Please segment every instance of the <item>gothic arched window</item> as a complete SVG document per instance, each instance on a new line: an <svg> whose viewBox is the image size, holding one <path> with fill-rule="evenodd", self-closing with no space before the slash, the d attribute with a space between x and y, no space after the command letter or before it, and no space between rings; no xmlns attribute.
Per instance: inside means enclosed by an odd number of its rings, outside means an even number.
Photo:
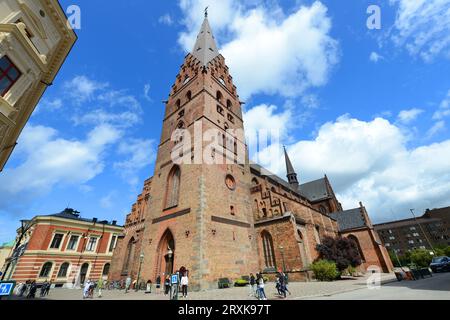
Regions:
<svg viewBox="0 0 450 320"><path fill-rule="evenodd" d="M110 267L110 263L106 263L104 266L102 274L104 276L108 276L109 274Z"/></svg>
<svg viewBox="0 0 450 320"><path fill-rule="evenodd" d="M187 100L190 101L192 98L192 92L190 91L188 91L186 95Z"/></svg>
<svg viewBox="0 0 450 320"><path fill-rule="evenodd" d="M133 236L129 241L127 247L126 254L123 267L122 269L122 273L128 273L128 272L130 268L132 258L133 259L135 247L135 240Z"/></svg>
<svg viewBox="0 0 450 320"><path fill-rule="evenodd" d="M362 249L360 245L360 243L356 236L352 235L349 235L348 238L349 239L353 241L356 245L360 256L363 261L365 261L365 259Z"/></svg>
<svg viewBox="0 0 450 320"><path fill-rule="evenodd" d="M227 103L227 109L230 110L231 110L232 106L232 103L228 98Z"/></svg>
<svg viewBox="0 0 450 320"><path fill-rule="evenodd" d="M219 91L216 92L216 97L217 101L221 102L223 96L221 92Z"/></svg>
<svg viewBox="0 0 450 320"><path fill-rule="evenodd" d="M174 166L170 172L168 178L167 185L166 204L166 208L169 208L174 207L178 205L179 194L180 184L180 177L181 175L179 166Z"/></svg>
<svg viewBox="0 0 450 320"><path fill-rule="evenodd" d="M264 256L264 261L266 268L276 268L275 257L274 250L273 241L272 237L269 232L265 231L263 231L261 235L262 239L263 248Z"/></svg>

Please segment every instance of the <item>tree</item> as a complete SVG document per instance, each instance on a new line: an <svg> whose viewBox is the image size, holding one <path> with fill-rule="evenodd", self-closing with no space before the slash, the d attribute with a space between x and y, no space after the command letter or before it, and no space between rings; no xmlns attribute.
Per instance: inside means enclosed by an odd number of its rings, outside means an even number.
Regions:
<svg viewBox="0 0 450 320"><path fill-rule="evenodd" d="M362 261L358 248L357 244L351 239L343 237L335 238L329 237L325 237L321 244L317 245L316 249L319 253L319 259L322 259L336 262L337 269L341 272L350 266L355 267L361 265Z"/></svg>
<svg viewBox="0 0 450 320"><path fill-rule="evenodd" d="M432 255L430 254L430 250L424 249L416 249L411 251L410 256L411 262L419 267L428 267L432 260Z"/></svg>

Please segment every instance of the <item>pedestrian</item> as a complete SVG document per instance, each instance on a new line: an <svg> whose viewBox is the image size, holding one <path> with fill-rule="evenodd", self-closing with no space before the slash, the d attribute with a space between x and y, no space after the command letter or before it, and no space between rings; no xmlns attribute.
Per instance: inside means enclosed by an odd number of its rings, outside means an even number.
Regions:
<svg viewBox="0 0 450 320"><path fill-rule="evenodd" d="M50 280L49 283L48 281L45 289L44 296L48 296L49 294L49 292L51 288L52 283Z"/></svg>
<svg viewBox="0 0 450 320"><path fill-rule="evenodd" d="M33 280L30 284L29 292L27 296L28 299L33 298L34 300L35 296L37 290L37 286L36 281Z"/></svg>
<svg viewBox="0 0 450 320"><path fill-rule="evenodd" d="M27 289L28 283L28 281L25 282L27 283L22 283L20 284L20 288L17 289L18 295L19 297L23 297Z"/></svg>
<svg viewBox="0 0 450 320"><path fill-rule="evenodd" d="M283 273L281 273L283 272L279 273L277 278L278 288L279 295L284 297L285 299L286 297L286 290L285 277Z"/></svg>
<svg viewBox="0 0 450 320"><path fill-rule="evenodd" d="M288 294L291 295L291 293L288 289L288 278L287 273L286 275L283 271L282 274L284 281L284 288L285 292L286 292L290 293Z"/></svg>
<svg viewBox="0 0 450 320"><path fill-rule="evenodd" d="M94 291L96 287L96 283L93 281L91 281L89 288L89 298L93 299L94 297Z"/></svg>
<svg viewBox="0 0 450 320"><path fill-rule="evenodd" d="M146 284L146 289L145 293L147 294L151 293L152 287L152 281L149 279Z"/></svg>
<svg viewBox="0 0 450 320"><path fill-rule="evenodd" d="M265 285L263 275L262 277L262 273L259 273L256 280L257 284L258 299L261 300L267 300L267 298L264 289Z"/></svg>
<svg viewBox="0 0 450 320"><path fill-rule="evenodd" d="M159 274L156 279L156 293L158 294L160 292L161 284L161 277Z"/></svg>
<svg viewBox="0 0 450 320"><path fill-rule="evenodd" d="M165 288L164 294L167 295L169 294L170 288L170 278L168 274L165 279L165 280L164 284Z"/></svg>
<svg viewBox="0 0 450 320"><path fill-rule="evenodd" d="M253 296L256 297L256 281L255 276L251 273L250 272L249 283L250 287L250 291L249 296Z"/></svg>
<svg viewBox="0 0 450 320"><path fill-rule="evenodd" d="M129 276L128 276L125 283L125 293L128 293L128 291L130 288L132 281L131 277Z"/></svg>
<svg viewBox="0 0 450 320"><path fill-rule="evenodd" d="M98 292L98 298L101 298L102 296L102 290L104 286L104 283L102 277L100 277L97 284Z"/></svg>
<svg viewBox="0 0 450 320"><path fill-rule="evenodd" d="M187 272L184 272L183 276L181 278L180 285L181 283L182 292L182 296L183 298L187 298L188 284L189 282Z"/></svg>
<svg viewBox="0 0 450 320"><path fill-rule="evenodd" d="M47 284L47 279L42 285L40 289L40 297L44 297Z"/></svg>
<svg viewBox="0 0 450 320"><path fill-rule="evenodd" d="M85 299L89 297L89 293L90 287L91 284L89 278L85 284L84 283L83 294L83 299Z"/></svg>

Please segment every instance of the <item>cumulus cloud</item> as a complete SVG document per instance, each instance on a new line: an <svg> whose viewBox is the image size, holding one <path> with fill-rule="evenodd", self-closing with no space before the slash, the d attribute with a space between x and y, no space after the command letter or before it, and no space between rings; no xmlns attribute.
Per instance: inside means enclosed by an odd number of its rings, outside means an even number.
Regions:
<svg viewBox="0 0 450 320"><path fill-rule="evenodd" d="M384 57L379 54L375 52L371 52L370 57L369 55L369 60L376 63L380 60L384 59Z"/></svg>
<svg viewBox="0 0 450 320"><path fill-rule="evenodd" d="M435 120L440 120L446 117L450 116L450 90L449 90L446 97L443 100L440 104L438 110L434 113L433 118Z"/></svg>
<svg viewBox="0 0 450 320"><path fill-rule="evenodd" d="M333 122L329 122L321 126L313 139L297 141L288 146L288 151L301 181L305 182L321 178L325 173L329 177L338 196L345 208L354 208L360 200L365 203L374 221L381 221L404 217L410 208L415 208L419 211L429 207L449 206L450 190L450 162L446 159L450 158L450 140L408 149L409 136L394 123L380 117L376 118L371 121L363 121L344 115ZM281 144L275 144L267 147L256 161L283 178L286 174ZM273 113L275 123L281 115ZM272 119L265 119L265 123L272 123Z"/></svg>
<svg viewBox="0 0 450 320"><path fill-rule="evenodd" d="M24 205L24 201L16 202L19 195L22 200L46 194L58 185L77 185L86 183L95 177L103 171L105 164L104 154L107 148L118 141L122 134L114 128L107 125L98 126L92 129L83 140L68 140L60 137L58 131L50 127L28 124L22 134L16 151L26 159L23 163L14 168L5 169L0 178L0 208L5 209L17 206Z"/></svg>
<svg viewBox="0 0 450 320"><path fill-rule="evenodd" d="M89 101L94 97L97 91L108 87L108 83L98 82L87 77L83 75L79 75L68 81L64 84L64 88L69 97L71 97L75 103L80 104L84 102Z"/></svg>
<svg viewBox="0 0 450 320"><path fill-rule="evenodd" d="M296 97L301 95L307 88L321 86L327 82L333 67L338 61L339 57L338 42L330 36L330 32L332 24L327 12L327 7L317 0L310 6L302 6L291 14L286 16L279 10L274 10L262 2L258 8L245 7L237 1L221 1L211 12L211 23L214 32L223 35L224 42L221 46L221 52L225 57L239 89L241 96L244 100L257 93L278 94L288 97ZM180 34L179 42L187 51L191 51L201 22L195 8L201 8L207 5L209 1L193 0L181 0L180 6L186 16L184 23L189 31Z"/></svg>
<svg viewBox="0 0 450 320"><path fill-rule="evenodd" d="M406 48L411 55L419 57L428 62L432 61L437 55L442 55L450 58L450 0L390 0L390 4L398 6L392 37L395 44Z"/></svg>
<svg viewBox="0 0 450 320"><path fill-rule="evenodd" d="M171 16L169 15L171 14L166 14L162 16L158 19L158 21L159 23L169 26L173 25L174 22Z"/></svg>
<svg viewBox="0 0 450 320"><path fill-rule="evenodd" d="M412 122L417 119L418 116L424 112L424 110L416 108L414 108L407 110L403 110L399 112L398 117L398 121L404 124L408 124Z"/></svg>
<svg viewBox="0 0 450 320"><path fill-rule="evenodd" d="M126 160L114 162L114 168L130 185L135 186L139 183L139 178L137 175L138 171L150 165L156 158L155 142L154 140L138 139L131 139L128 141L122 141L119 145L118 150L118 154L124 156L129 156Z"/></svg>

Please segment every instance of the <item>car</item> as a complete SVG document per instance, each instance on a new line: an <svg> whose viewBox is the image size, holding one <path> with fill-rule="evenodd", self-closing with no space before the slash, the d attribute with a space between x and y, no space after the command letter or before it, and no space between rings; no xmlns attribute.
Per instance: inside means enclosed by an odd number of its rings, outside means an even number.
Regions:
<svg viewBox="0 0 450 320"><path fill-rule="evenodd" d="M433 258L431 264L430 262L430 267L434 273L441 272L450 271L450 258L446 256L441 256L439 257L435 257Z"/></svg>

